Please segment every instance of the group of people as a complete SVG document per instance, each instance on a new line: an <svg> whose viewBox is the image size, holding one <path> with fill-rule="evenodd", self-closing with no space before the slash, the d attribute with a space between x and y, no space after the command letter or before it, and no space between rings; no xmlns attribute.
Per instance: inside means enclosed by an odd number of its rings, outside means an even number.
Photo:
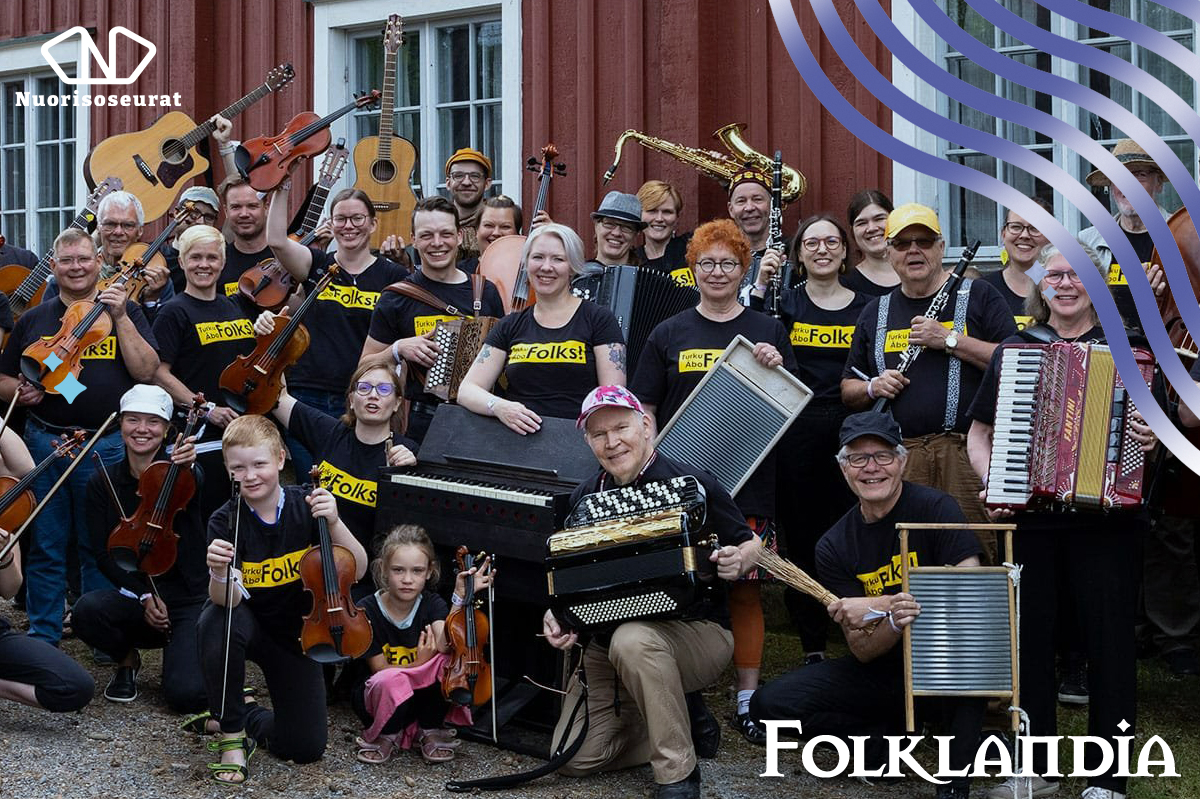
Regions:
<svg viewBox="0 0 1200 799"><path fill-rule="evenodd" d="M699 693L734 663L733 729L753 743L765 742L764 719L800 719L807 734L884 736L902 724L900 633L920 615L920 599L900 592L895 522L983 522L998 515L983 503L996 411L998 353L1005 342L1105 341L1090 299L1074 269L1035 227L1010 209L1000 232L1007 258L1003 271L963 279L936 316L926 313L949 279L941 223L935 210L869 190L853 197L845 220L823 212L803 219L784 251L768 247L772 179L750 168L730 180L728 217L677 232L683 199L672 185L651 179L635 195L610 191L595 210L590 241L541 212L531 223L519 259L537 301L505 315L506 300L478 266L492 243L524 230L523 212L508 197L487 197L492 161L467 147L446 162L448 197L424 198L413 213L411 242L391 238L372 252L376 207L361 190L341 190L328 204L330 252L287 237L288 179L265 197L232 172L217 188L187 188L181 223L137 303L117 284L97 291L98 280L114 273L145 220L137 197L118 190L100 201L95 237L70 227L53 242L52 292L15 320L0 358L0 396L24 409L24 439L8 428L0 434L1 468L17 478L38 470L33 492L44 497L66 468L53 454L61 433L78 428L96 437L100 465L80 462L43 511L26 545L0 563L0 594L24 593L30 632L0 631L0 695L54 711L78 710L93 696L91 677L59 650L74 550L81 594L70 613L75 634L115 663L103 696L118 703L137 699L141 649L162 647L164 698L191 732L214 735L213 779L240 785L257 748L300 763L320 758L327 744L326 669L302 651L297 638L309 605L297 564L325 532L354 562L353 598L374 625L371 645L353 676L352 705L363 720L358 759L376 765L415 745L428 763L452 760L459 743L451 725L470 718L436 686L451 654L443 623L451 609L498 579L486 561L439 586L439 560L427 532L411 525L376 529L379 468L412 466L442 400L425 390L423 376L439 355L437 323L464 317L497 317L459 387L457 403L524 436L538 436L547 417L575 419L600 468L572 497L689 474L705 485L716 579L683 619L629 622L585 639L548 610L542 634L557 649L584 648L587 735L561 771L575 775L648 763L664 799L700 796L698 758L715 756L721 729ZM1023 565L1021 687L1034 735L1055 732L1056 636L1090 668L1089 733L1110 739L1134 722L1137 530L1151 522L1144 510L1110 514L1017 513L1016 557ZM791 371L813 391L809 406L733 498L706 471L655 452L652 441L736 336L747 338L761 367ZM335 266L303 320L313 334L268 416L237 413L238 399L220 389L221 372L280 321L237 291L243 271L273 257L299 287L284 314ZM156 461L190 472L198 489L171 524L181 543L172 569L151 578L107 549L108 533L137 506L139 481ZM658 270L698 292L697 304L654 327L631 370L621 323L594 298L605 268L627 264ZM788 589L785 602L802 643L796 670L760 685L764 635L758 548L779 549L842 598L828 607ZM113 321L111 334L82 353L84 393L74 402L32 380L23 351L58 330L69 305L102 302ZM995 540L959 530L918 535L909 545L918 566L996 563ZM943 702L954 768L971 762L984 720L982 702ZM1163 173L1135 144L1122 142L1121 159L1148 188L1162 188ZM1059 784L1041 775L992 787L991 799L1050 795ZM1128 287L1109 250L1087 251L1125 309ZM1126 788L1116 769L1090 780L1084 799L1120 799ZM201 394L209 401L198 433L184 440L171 424ZM577 679L569 687L556 739L580 734L586 723L568 712L585 689ZM271 708L243 690L246 661L262 667ZM281 484L288 457L300 481L316 466L325 488ZM1114 187L1120 222L1132 239L1145 231ZM843 630L850 655L826 656L831 619ZM1148 452L1157 446L1151 429L1135 414L1130 432ZM968 780L937 787L938 797L967 797ZM922 351L905 372L898 367L910 343ZM230 125L216 125L221 152L230 147ZM1164 289L1160 270L1145 264L1153 286ZM116 410L120 429L99 429Z"/></svg>

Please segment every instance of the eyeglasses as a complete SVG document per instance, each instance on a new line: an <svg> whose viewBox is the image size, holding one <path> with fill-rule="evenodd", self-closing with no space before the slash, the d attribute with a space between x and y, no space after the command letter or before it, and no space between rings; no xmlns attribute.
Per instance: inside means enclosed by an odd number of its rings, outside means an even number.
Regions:
<svg viewBox="0 0 1200 799"><path fill-rule="evenodd" d="M889 240L888 245L901 252L906 252L915 244L919 249L926 250L931 249L935 244L941 240L940 237L916 237L902 239L896 238Z"/></svg>
<svg viewBox="0 0 1200 799"><path fill-rule="evenodd" d="M1045 271L1044 278L1048 283L1055 284L1059 284L1069 279L1072 283L1081 284L1083 283L1075 271L1056 271Z"/></svg>
<svg viewBox="0 0 1200 799"><path fill-rule="evenodd" d="M191 216L192 221L198 219L203 222L210 225L215 223L218 217L217 213L194 212Z"/></svg>
<svg viewBox="0 0 1200 799"><path fill-rule="evenodd" d="M477 183L481 182L486 178L483 172L456 172L449 173L449 178L451 182L460 183L466 182Z"/></svg>
<svg viewBox="0 0 1200 799"><path fill-rule="evenodd" d="M880 466L890 466L896 459L896 452L889 450L882 450L870 453L857 453L845 456L842 460L855 468L863 468L867 465L869 461L873 460Z"/></svg>
<svg viewBox="0 0 1200 799"><path fill-rule="evenodd" d="M735 271L742 266L739 262L731 260L726 260L718 261L711 259L705 259L697 262L696 267L701 273L708 274L719 268L723 274L729 274Z"/></svg>
<svg viewBox="0 0 1200 799"><path fill-rule="evenodd" d="M132 221L122 222L107 221L99 223L99 227L107 232L111 232L119 228L125 230L130 231L134 230L139 226L137 222Z"/></svg>
<svg viewBox="0 0 1200 799"><path fill-rule="evenodd" d="M365 381L358 381L355 386L356 393L361 396L368 396L374 389L380 397L387 397L393 394L396 389L395 385L391 383L385 383L375 384Z"/></svg>
<svg viewBox="0 0 1200 799"><path fill-rule="evenodd" d="M1012 236L1019 236L1026 232L1032 237L1040 236L1039 230L1032 225L1015 222L1009 222L1004 225L1004 230Z"/></svg>
<svg viewBox="0 0 1200 799"><path fill-rule="evenodd" d="M356 227L362 226L369 217L365 214L357 214L349 216L332 216L332 222L334 226L341 226L352 225Z"/></svg>
<svg viewBox="0 0 1200 799"><path fill-rule="evenodd" d="M95 255L90 256L66 257L55 257L54 260L59 265L69 267L78 264L87 264L95 261Z"/></svg>
<svg viewBox="0 0 1200 799"><path fill-rule="evenodd" d="M636 228L630 225L619 222L606 219L602 219L599 223L602 228L608 232L620 231L627 234L632 235L637 232Z"/></svg>
<svg viewBox="0 0 1200 799"><path fill-rule="evenodd" d="M805 249L811 252L816 252L822 243L831 251L839 249L843 244L841 237L831 236L825 237L814 237L803 239L801 243Z"/></svg>

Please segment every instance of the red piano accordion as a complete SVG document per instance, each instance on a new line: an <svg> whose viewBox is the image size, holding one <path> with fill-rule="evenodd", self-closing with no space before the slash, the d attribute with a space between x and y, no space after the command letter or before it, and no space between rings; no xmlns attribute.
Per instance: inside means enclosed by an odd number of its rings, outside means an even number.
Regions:
<svg viewBox="0 0 1200 799"><path fill-rule="evenodd" d="M1129 436L1128 424L1134 406L1116 370L1109 346L1060 341L1047 344L1006 344L1002 349L986 505L994 508L1027 509L1068 508L1086 510L1111 510L1137 507L1143 503L1145 458L1139 444ZM1133 355L1148 386L1154 377L1155 362L1152 352L1134 347Z"/></svg>

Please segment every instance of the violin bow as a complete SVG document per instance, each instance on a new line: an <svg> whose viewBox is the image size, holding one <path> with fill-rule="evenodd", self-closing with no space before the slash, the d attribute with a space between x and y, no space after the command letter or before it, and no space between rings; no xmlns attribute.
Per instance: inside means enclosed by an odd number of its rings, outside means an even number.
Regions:
<svg viewBox="0 0 1200 799"><path fill-rule="evenodd" d="M496 664L495 649L496 632L494 628L494 581L489 582L487 599L489 624L493 626L489 638L489 663ZM495 669L489 669L489 679L492 698L490 702L492 735L493 743L498 744L497 697L495 683ZM490 569L494 574L495 564L494 554L490 562Z"/></svg>
<svg viewBox="0 0 1200 799"><path fill-rule="evenodd" d="M114 411L96 431L93 436L68 466L64 469L63 473L33 510L23 524L10 536L8 541L0 551L0 561L4 560L18 543L20 538L61 486L68 480L73 472L87 457L95 447L108 428L117 417L119 412Z"/></svg>
<svg viewBox="0 0 1200 799"><path fill-rule="evenodd" d="M227 566L225 592L225 622L223 652L223 670L221 700L219 717L223 719L228 685L233 613L233 591L234 579L233 575L234 563L237 554L240 519L240 482L230 474L233 490L233 518L231 524L233 531L233 543L234 554Z"/></svg>
<svg viewBox="0 0 1200 799"><path fill-rule="evenodd" d="M8 428L9 422L17 404L19 395L19 391L15 389L14 392L13 397L0 425L0 432ZM18 388L25 379L23 375L21 375L18 380Z"/></svg>

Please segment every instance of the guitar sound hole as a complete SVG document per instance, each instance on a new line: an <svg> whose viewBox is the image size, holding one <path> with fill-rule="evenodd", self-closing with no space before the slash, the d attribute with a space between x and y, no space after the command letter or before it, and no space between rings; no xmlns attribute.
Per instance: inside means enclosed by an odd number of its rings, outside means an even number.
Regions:
<svg viewBox="0 0 1200 799"><path fill-rule="evenodd" d="M397 170L394 164L388 160L377 160L372 163L371 172L373 179L379 183L386 183L390 182L395 178Z"/></svg>
<svg viewBox="0 0 1200 799"><path fill-rule="evenodd" d="M169 139L164 141L162 148L162 152L163 160L167 162L177 164L184 160L187 154L186 149L178 139Z"/></svg>

